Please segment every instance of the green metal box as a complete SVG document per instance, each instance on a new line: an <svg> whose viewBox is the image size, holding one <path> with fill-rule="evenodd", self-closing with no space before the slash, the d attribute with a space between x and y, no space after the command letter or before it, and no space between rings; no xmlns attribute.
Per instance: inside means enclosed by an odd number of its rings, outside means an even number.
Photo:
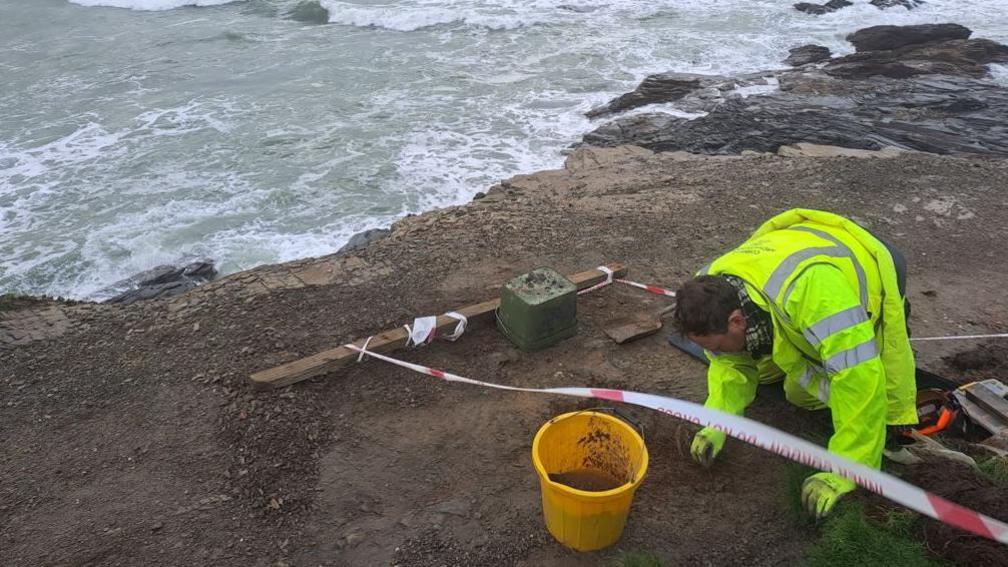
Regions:
<svg viewBox="0 0 1008 567"><path fill-rule="evenodd" d="M498 327L518 348L527 351L548 347L576 333L576 309L577 287L552 268L544 267L514 278L504 285L497 317Z"/></svg>

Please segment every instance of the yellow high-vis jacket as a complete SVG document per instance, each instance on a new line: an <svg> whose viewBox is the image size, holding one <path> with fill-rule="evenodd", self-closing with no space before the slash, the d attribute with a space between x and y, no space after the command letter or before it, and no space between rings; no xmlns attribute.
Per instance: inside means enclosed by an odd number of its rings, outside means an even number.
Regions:
<svg viewBox="0 0 1008 567"><path fill-rule="evenodd" d="M740 415L754 398L762 369L775 365L783 372L786 399L807 408L828 406L831 410L834 432L827 449L873 468L880 468L887 425L917 424L915 370L904 311L904 300L899 291L892 257L885 245L856 223L832 213L807 209L795 209L779 214L762 225L746 242L711 263L701 273L733 275L743 280L751 299L772 316L774 336L771 360L755 360L747 353L710 353L706 406Z"/></svg>

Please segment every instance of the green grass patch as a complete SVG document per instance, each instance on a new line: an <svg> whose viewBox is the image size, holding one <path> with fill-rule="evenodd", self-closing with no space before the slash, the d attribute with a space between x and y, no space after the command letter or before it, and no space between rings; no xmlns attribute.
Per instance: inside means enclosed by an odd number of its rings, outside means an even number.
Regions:
<svg viewBox="0 0 1008 567"><path fill-rule="evenodd" d="M1002 457L992 457L977 464L981 473L989 479L1001 486L1008 487L1008 458Z"/></svg>
<svg viewBox="0 0 1008 567"><path fill-rule="evenodd" d="M838 504L831 516L824 521L820 528L820 538L808 554L809 566L820 567L843 565L885 565L889 567L921 567L942 566L947 564L929 557L922 542L913 538L913 527L917 519L916 513L906 510L889 510L880 523L867 518L861 504L854 501L846 501Z"/></svg>
<svg viewBox="0 0 1008 567"><path fill-rule="evenodd" d="M923 542L915 537L915 527L919 517L915 512L901 508L893 508L880 513L873 513L874 520L866 514L863 504L850 494L835 506L831 515L817 525L815 521L804 509L801 502L801 487L805 478L818 470L795 463L789 463L785 470L784 505L789 517L797 526L811 529L813 525L819 535L807 554L808 565L815 567L882 564L891 567L943 566L948 565L929 556Z"/></svg>
<svg viewBox="0 0 1008 567"><path fill-rule="evenodd" d="M613 564L616 567L664 567L664 563L660 558L653 554L637 551L630 551L626 552L622 552L615 557Z"/></svg>

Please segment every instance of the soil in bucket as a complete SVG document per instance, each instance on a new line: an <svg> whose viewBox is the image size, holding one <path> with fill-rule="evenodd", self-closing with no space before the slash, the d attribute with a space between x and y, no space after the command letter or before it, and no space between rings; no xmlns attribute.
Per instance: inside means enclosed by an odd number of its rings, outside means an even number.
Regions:
<svg viewBox="0 0 1008 567"><path fill-rule="evenodd" d="M583 468L561 473L552 473L548 475L550 480L570 487L575 489L587 491L605 491L614 489L623 485L624 483L605 471L587 468Z"/></svg>

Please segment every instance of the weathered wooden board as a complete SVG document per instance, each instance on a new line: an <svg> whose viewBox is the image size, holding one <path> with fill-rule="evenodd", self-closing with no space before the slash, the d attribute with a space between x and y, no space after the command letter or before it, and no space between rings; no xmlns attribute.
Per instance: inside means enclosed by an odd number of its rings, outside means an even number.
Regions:
<svg viewBox="0 0 1008 567"><path fill-rule="evenodd" d="M359 353L345 346L339 346L308 357L252 374L249 378L252 384L259 388L273 388L288 385L336 370L353 361L358 357ZM374 336L368 345L368 350L384 353L403 348L407 343L407 333L402 326L395 329L385 331ZM470 324L493 319L493 315L499 304L499 298L488 301L454 310L466 316ZM579 289L585 289L605 280L607 274L597 269L591 269L567 277ZM443 314L437 317L437 334L451 333L458 321ZM623 277L626 273L626 267L619 263L613 263L606 266L614 272L614 277ZM363 347L366 337L351 343L356 346Z"/></svg>

